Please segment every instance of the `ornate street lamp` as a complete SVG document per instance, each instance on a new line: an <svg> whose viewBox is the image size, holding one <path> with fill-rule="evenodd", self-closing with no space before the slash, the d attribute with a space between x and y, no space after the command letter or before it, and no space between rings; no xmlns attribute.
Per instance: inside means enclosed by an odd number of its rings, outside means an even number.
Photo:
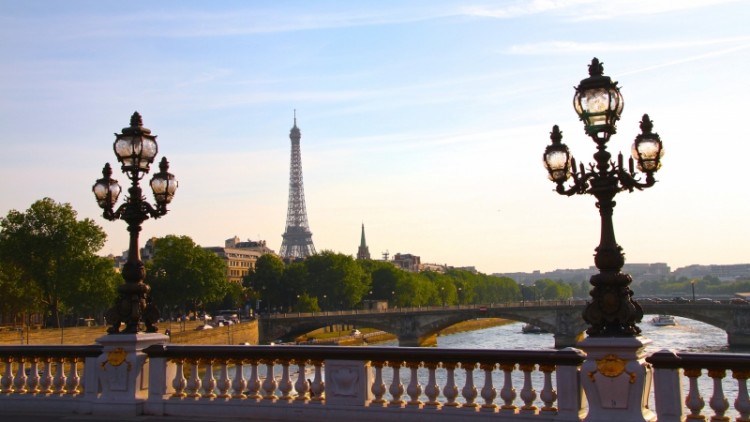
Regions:
<svg viewBox="0 0 750 422"><path fill-rule="evenodd" d="M114 210L121 188L117 181L111 178L112 170L107 162L102 171L103 177L97 180L92 189L105 218L111 221L122 219L127 223L130 236L128 258L122 270L122 275L125 282L118 287L119 295L113 307L107 311L106 316L111 326L107 331L111 334L122 333L134 334L144 330L150 333L159 331L155 325L160 313L149 297L150 288L145 282L145 267L140 257L139 238L142 223L149 218L158 218L168 213L167 206L173 197L178 185L173 175L167 171L169 166L167 159L162 157L159 167L160 171L153 176L150 183L155 199L156 207L148 203L142 193L139 182L150 169L158 150L156 138L148 128L143 127L142 118L136 111L131 117L130 126L123 129L121 134L115 134L116 138L113 148L123 172L128 176L132 183L124 203ZM120 330L121 323L125 323L125 329Z"/></svg>
<svg viewBox="0 0 750 422"><path fill-rule="evenodd" d="M631 276L620 271L625 261L622 249L616 242L612 218L615 195L624 190L631 192L635 189L641 190L655 185L654 173L660 168L663 153L662 144L658 134L652 132L653 125L648 115L644 114L640 126L642 133L637 136L632 149L633 157L629 159L627 169L623 164L623 154L619 154L616 162L611 161L611 155L606 149L610 136L616 133L616 123L623 109L624 103L616 82L603 75L603 65L595 57L588 68L590 77L583 80L576 89L574 108L583 122L586 133L596 142L597 152L593 155L595 162L586 167L582 164L578 167L568 148L562 141L562 133L556 124L553 128L550 137L552 142L545 150L543 158L549 177L557 186L556 191L561 195L590 194L596 198L601 218L601 238L595 254L595 263L600 272L590 278L593 288L590 293L592 300L585 308L583 318L590 325L586 333L592 337L637 336L641 331L636 324L642 319L643 311L639 304L632 299L633 291L628 287L632 281ZM641 181L640 174L635 171L635 162L639 171L645 174L645 182ZM573 184L566 188L563 184L572 176Z"/></svg>

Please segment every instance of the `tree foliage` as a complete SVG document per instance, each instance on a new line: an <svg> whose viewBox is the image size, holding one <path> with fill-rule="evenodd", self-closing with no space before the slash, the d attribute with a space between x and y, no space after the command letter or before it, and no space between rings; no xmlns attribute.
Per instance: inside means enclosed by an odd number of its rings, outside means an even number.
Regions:
<svg viewBox="0 0 750 422"><path fill-rule="evenodd" d="M114 294L114 271L112 262L94 254L105 244L106 236L103 230L90 219L78 220L76 211L68 204L58 203L48 197L35 202L24 212L12 210L0 220L0 261L3 283L13 293L0 299L10 301L20 297L24 306L43 310L47 325L59 326L65 313L72 312L96 312L108 307ZM3 308L13 308L13 304L4 304Z"/></svg>
<svg viewBox="0 0 750 422"><path fill-rule="evenodd" d="M244 283L248 290L248 296L260 302L259 310L266 312L311 311L319 308L325 310L350 309L362 307L365 300L376 300L387 301L391 306L402 307L434 306L483 303L505 303L521 299L521 287L510 278L493 276L462 270L452 269L444 273L429 271L419 273L407 272L389 262L368 260L355 260L350 256L327 251L306 259L286 265L277 257L268 254L257 261L255 270L246 277Z"/></svg>
<svg viewBox="0 0 750 422"><path fill-rule="evenodd" d="M220 302L230 291L229 281L227 280L224 263L216 254L195 244L193 240L187 236L168 235L162 238L156 239L154 243L154 258L146 263L147 278L146 282L151 286L151 295L156 305L160 307L169 307L178 309L182 312L196 311Z"/></svg>

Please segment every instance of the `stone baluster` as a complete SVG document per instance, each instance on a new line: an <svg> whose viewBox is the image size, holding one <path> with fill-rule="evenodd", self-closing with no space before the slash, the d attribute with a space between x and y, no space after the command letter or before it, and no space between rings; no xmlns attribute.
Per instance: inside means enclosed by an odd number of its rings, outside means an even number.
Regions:
<svg viewBox="0 0 750 422"><path fill-rule="evenodd" d="M556 368L553 364L539 364L539 370L543 372L544 381L542 390L540 394L540 397L544 404L541 410L543 412L557 412L558 408L554 405L557 398L557 393L554 389L552 383L552 374Z"/></svg>
<svg viewBox="0 0 750 422"><path fill-rule="evenodd" d="M370 403L383 406L388 402L382 397L386 394L386 389L385 385L383 381L382 372L383 367L385 363L381 361L371 361L371 366L375 368L374 380L371 388L374 398Z"/></svg>
<svg viewBox="0 0 750 422"><path fill-rule="evenodd" d="M39 387L40 381L38 364L39 362L39 358L34 357L29 360L30 361L29 376L27 380L27 387L28 393L35 394L39 392Z"/></svg>
<svg viewBox="0 0 750 422"><path fill-rule="evenodd" d="M480 369L484 371L484 384L480 392L484 402L481 407L480 411L494 412L497 406L494 402L497 395L496 389L493 387L492 373L496 366L494 363L480 363Z"/></svg>
<svg viewBox="0 0 750 422"><path fill-rule="evenodd" d="M708 369L708 375L713 379L713 394L709 402L710 406L713 410L715 415L711 417L711 421L729 421L729 417L724 416L729 407L728 401L723 392L722 381L726 374L726 370L722 369Z"/></svg>
<svg viewBox="0 0 750 422"><path fill-rule="evenodd" d="M296 381L294 385L294 389L296 390L297 394L295 401L303 402L307 402L309 400L310 388L311 387L306 378L306 368L307 360L303 359L299 359L292 362L298 366L298 376Z"/></svg>
<svg viewBox="0 0 750 422"><path fill-rule="evenodd" d="M422 392L422 387L419 382L418 377L418 369L421 365L421 362L407 362L406 366L410 371L410 378L409 383L406 389L406 392L410 399L407 403L408 406L421 407L422 403L419 398Z"/></svg>
<svg viewBox="0 0 750 422"><path fill-rule="evenodd" d="M182 398L187 396L185 389L187 385L187 380L184 375L184 367L185 359L179 358L172 361L176 366L175 375L172 381L172 385L174 392L171 397Z"/></svg>
<svg viewBox="0 0 750 422"><path fill-rule="evenodd" d="M53 394L62 395L65 393L65 387L67 379L64 372L64 358L57 358L55 361L56 370L55 368L55 375L53 379L53 385L54 389Z"/></svg>
<svg viewBox="0 0 750 422"><path fill-rule="evenodd" d="M266 364L266 376L261 386L263 392L262 394L263 400L267 400L274 401L278 398L275 393L278 384L274 376L274 369L275 359L265 359L260 361L260 364Z"/></svg>
<svg viewBox="0 0 750 422"><path fill-rule="evenodd" d="M285 360L280 360L282 367L282 374L281 379L279 383L279 389L282 394L279 400L283 400L287 402L292 402L293 398L291 394L293 390L293 385L290 374L289 368L290 364L289 360L283 359Z"/></svg>
<svg viewBox="0 0 750 422"><path fill-rule="evenodd" d="M258 367L259 361L252 359L248 361L251 366L250 378L247 383L248 394L248 398L258 400L262 398L259 393L261 384L258 372Z"/></svg>
<svg viewBox="0 0 750 422"><path fill-rule="evenodd" d="M199 364L202 364L204 367L204 377L202 381L203 391L202 397L207 398L215 398L216 396L214 391L217 385L216 380L213 373L213 359L208 358L200 359Z"/></svg>
<svg viewBox="0 0 750 422"><path fill-rule="evenodd" d="M237 359L229 361L234 367L234 376L231 383L232 393L232 398L239 399L244 399L248 397L244 393L247 386L247 382L244 376L244 361L241 359Z"/></svg>
<svg viewBox="0 0 750 422"><path fill-rule="evenodd" d="M12 357L8 356L3 359L4 369L2 377L0 377L0 393L5 394L9 394L13 392L13 378L12 367L13 361Z"/></svg>
<svg viewBox="0 0 750 422"><path fill-rule="evenodd" d="M732 373L733 378L737 380L738 386L738 392L737 397L734 403L735 410L740 414L738 421L750 421L750 400L748 396L747 379L750 378L750 371L746 370L741 371L739 370L733 370Z"/></svg>
<svg viewBox="0 0 750 422"><path fill-rule="evenodd" d="M702 371L700 368L689 368L684 370L684 374L689 378L689 389L688 394L685 400L685 404L691 413L687 418L689 420L704 420L705 416L700 414L705 404L704 400L701 396L698 386L698 379L701 375Z"/></svg>
<svg viewBox="0 0 750 422"><path fill-rule="evenodd" d="M519 397L523 400L524 404L521 409L521 413L525 413L538 414L538 408L533 403L537 396L537 394L532 384L531 375L535 368L535 364L519 364L519 369L524 373L524 383Z"/></svg>
<svg viewBox="0 0 750 422"><path fill-rule="evenodd" d="M424 390L426 397L427 395L428 400L425 404L425 406L433 408L439 408L441 405L439 401L437 400L440 393L440 388L436 381L436 371L440 364L436 362L425 362L424 367L428 369L428 380Z"/></svg>
<svg viewBox="0 0 750 422"><path fill-rule="evenodd" d="M66 394L71 395L75 395L79 393L79 389L81 379L78 372L78 358L75 357L66 359L68 363L69 367L67 378L65 385L66 390Z"/></svg>
<svg viewBox="0 0 750 422"><path fill-rule="evenodd" d="M394 362L388 362L393 372L392 381L389 387L389 393L391 394L392 398L389 404L389 407L403 407L405 402L400 398L404 392L404 388L400 378L400 369L403 363L404 362L398 361Z"/></svg>
<svg viewBox="0 0 750 422"><path fill-rule="evenodd" d="M201 392L200 392L202 384L201 380L199 376L199 359L191 359L188 361L190 368L190 373L189 378L187 384L187 388L190 393L189 393L188 397L195 398L201 398Z"/></svg>
<svg viewBox="0 0 750 422"><path fill-rule="evenodd" d="M25 369L26 357L21 357L17 359L16 373L13 380L14 390L14 394L24 394L27 392L26 385L27 377L25 373Z"/></svg>
<svg viewBox="0 0 750 422"><path fill-rule="evenodd" d="M512 377L512 373L517 365L513 364L501 363L500 367L504 375L504 382L500 394L500 396L504 403L499 410L502 412L506 412L517 413L517 407L514 403L516 396L516 391L513 385Z"/></svg>
<svg viewBox="0 0 750 422"><path fill-rule="evenodd" d="M43 365L42 375L40 379L40 394L52 394L52 367L51 360L48 356L42 359Z"/></svg>
<svg viewBox="0 0 750 422"><path fill-rule="evenodd" d="M474 384L474 373L477 363L475 362L462 362L461 366L465 371L465 382L461 392L465 402L462 406L463 408L474 409L480 406L474 401L478 395L478 392Z"/></svg>
<svg viewBox="0 0 750 422"><path fill-rule="evenodd" d="M229 375L229 364L228 359L220 358L218 360L220 367L220 371L219 378L217 382L217 388L219 393L217 396L218 398L227 399L231 398L229 392L232 387L232 382Z"/></svg>
<svg viewBox="0 0 750 422"><path fill-rule="evenodd" d="M311 387L311 391L313 395L312 403L322 404L325 399L325 383L323 379L322 372L323 361L313 361L310 363L314 366L315 370L314 378Z"/></svg>
<svg viewBox="0 0 750 422"><path fill-rule="evenodd" d="M455 382L455 368L457 367L457 363L451 362L444 362L443 366L446 370L446 383L443 388L443 394L446 398L446 402L442 405L445 407L456 407L460 405L455 401L458 395L458 390L457 386Z"/></svg>

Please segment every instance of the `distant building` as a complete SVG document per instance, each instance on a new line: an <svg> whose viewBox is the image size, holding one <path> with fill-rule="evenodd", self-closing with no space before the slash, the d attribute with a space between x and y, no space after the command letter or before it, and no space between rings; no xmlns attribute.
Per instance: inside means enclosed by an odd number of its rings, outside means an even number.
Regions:
<svg viewBox="0 0 750 422"><path fill-rule="evenodd" d="M446 270L447 269L447 265L443 264L425 263L421 265L421 271L430 271L443 274Z"/></svg>
<svg viewBox="0 0 750 422"><path fill-rule="evenodd" d="M409 254L402 254L398 253L394 255L392 263L396 266L404 270L412 272L419 272L421 268L420 257Z"/></svg>
<svg viewBox="0 0 750 422"><path fill-rule="evenodd" d="M369 260L371 259L368 246L367 246L365 238L365 232L364 225L362 222L361 233L361 239L357 254L357 260Z"/></svg>
<svg viewBox="0 0 750 422"><path fill-rule="evenodd" d="M530 284L539 279L549 279L557 281L578 283L576 282L588 281L592 275L596 274L600 271L594 266L588 268L574 269L557 269L552 271L546 272L535 271L530 273L495 273L494 276L502 276L511 278L521 284ZM670 267L665 263L654 263L648 264L632 263L623 265L622 272L630 274L635 282L666 279L671 273Z"/></svg>
<svg viewBox="0 0 750 422"><path fill-rule="evenodd" d="M676 269L673 274L675 278L680 278L684 277L689 279L694 278L702 278L705 276L713 276L718 278L723 281L733 281L739 279L750 279L750 264L734 264L730 265L692 265Z"/></svg>
<svg viewBox="0 0 750 422"><path fill-rule="evenodd" d="M260 256L267 254L274 254L274 251L268 248L265 241L252 241L250 240L243 242L236 236L234 238L226 239L224 247L206 247L205 249L213 252L223 260L225 264L227 278L230 282L241 283L243 278L251 270L255 268L255 264Z"/></svg>

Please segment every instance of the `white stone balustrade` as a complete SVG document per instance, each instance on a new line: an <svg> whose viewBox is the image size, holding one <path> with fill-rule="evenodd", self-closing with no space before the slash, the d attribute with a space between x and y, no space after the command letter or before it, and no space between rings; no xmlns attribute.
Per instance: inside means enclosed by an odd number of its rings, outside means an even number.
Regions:
<svg viewBox="0 0 750 422"><path fill-rule="evenodd" d="M157 344L143 350L147 375L139 387L149 392L140 405L141 412L146 414L216 418L251 415L266 419L323 421L367 418L374 421L398 419L404 421L431 420L491 420L582 421L589 405L581 393L581 365L585 357L579 350L539 351L300 346L189 346ZM0 407L17 412L96 413L105 393L99 381L101 346L0 346ZM654 371L654 407L659 421L709 420L714 421L750 421L750 400L746 383L750 373L750 356L737 354L678 353L661 350L645 359Z"/></svg>
<svg viewBox="0 0 750 422"><path fill-rule="evenodd" d="M750 421L750 400L748 396L747 381L750 376L750 356L738 354L710 353L679 353L667 350L663 350L652 354L645 360L654 367L654 394L656 411L659 421L673 422L710 420L716 422L734 419L741 421ZM730 389L737 392L731 403L725 392ZM727 416L730 412L734 417Z"/></svg>

